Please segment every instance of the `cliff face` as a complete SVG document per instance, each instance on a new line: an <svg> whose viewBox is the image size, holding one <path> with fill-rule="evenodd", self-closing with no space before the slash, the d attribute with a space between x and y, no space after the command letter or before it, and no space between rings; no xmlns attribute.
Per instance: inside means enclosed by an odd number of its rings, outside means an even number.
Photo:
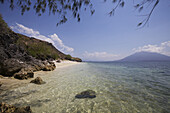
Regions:
<svg viewBox="0 0 170 113"><path fill-rule="evenodd" d="M69 55L66 55L58 50L50 43L33 38L28 37L14 32L10 29L0 15L0 74L4 76L14 76L15 78L22 79L26 79L30 77L33 77L33 72L36 71L42 70L47 71L54 70L55 68L55 66L53 62L51 62L52 60L59 59L67 59L67 56Z"/></svg>

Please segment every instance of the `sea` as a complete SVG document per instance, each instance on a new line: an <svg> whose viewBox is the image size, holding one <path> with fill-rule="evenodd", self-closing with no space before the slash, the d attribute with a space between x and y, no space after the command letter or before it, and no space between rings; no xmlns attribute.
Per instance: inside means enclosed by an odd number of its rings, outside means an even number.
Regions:
<svg viewBox="0 0 170 113"><path fill-rule="evenodd" d="M40 85L32 84L32 83L8 90L4 91L0 94L0 101L17 106L31 106L33 113L170 113L170 62L83 62L83 63L56 69L54 71L38 73L41 77L47 84ZM96 92L96 98L90 99L91 98L80 99L76 99L75 95L81 92L87 90L92 90Z"/></svg>

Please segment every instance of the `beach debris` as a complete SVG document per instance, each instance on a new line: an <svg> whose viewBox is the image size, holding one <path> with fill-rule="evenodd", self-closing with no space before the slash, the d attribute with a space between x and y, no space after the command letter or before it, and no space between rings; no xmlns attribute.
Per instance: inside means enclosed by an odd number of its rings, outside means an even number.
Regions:
<svg viewBox="0 0 170 113"><path fill-rule="evenodd" d="M0 113L32 113L32 111L30 107L31 106L19 107L18 107L11 105L1 102L0 105Z"/></svg>
<svg viewBox="0 0 170 113"><path fill-rule="evenodd" d="M76 95L75 98L81 99L86 98L95 98L96 96L96 95L95 91L91 90L87 90L85 91L84 91Z"/></svg>
<svg viewBox="0 0 170 113"><path fill-rule="evenodd" d="M39 84L45 84L45 82L39 77L36 78L29 83L33 83L41 85Z"/></svg>

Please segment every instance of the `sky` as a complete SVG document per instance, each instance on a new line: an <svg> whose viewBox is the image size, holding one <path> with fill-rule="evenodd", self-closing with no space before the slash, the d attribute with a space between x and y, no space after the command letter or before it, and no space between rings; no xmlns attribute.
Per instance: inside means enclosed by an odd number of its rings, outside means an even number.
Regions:
<svg viewBox="0 0 170 113"><path fill-rule="evenodd" d="M16 32L24 34L28 36L32 37L52 43L55 47L64 53L83 59L85 61L111 61L120 59L130 55L136 52L144 51L155 52L163 54L170 56L170 0L160 0L160 2L152 14L150 19L147 25L141 28L137 27L137 24L142 21L145 17L140 15L147 14L151 7L146 7L144 11L140 13L134 9L132 0L126 1L125 3L125 7L121 8L119 6L114 15L110 17L107 13L113 8L113 4L109 2L103 3L102 0L97 0L92 2L96 11L92 17L88 11L80 13L81 21L77 22L72 16L69 16L68 22L57 27L56 26L58 19L57 15L49 15L47 10L42 16L38 16L33 9L25 13L22 17L21 10L16 6L13 11L9 9L9 4L6 2L3 4L0 3L0 12L5 20L12 30Z"/></svg>

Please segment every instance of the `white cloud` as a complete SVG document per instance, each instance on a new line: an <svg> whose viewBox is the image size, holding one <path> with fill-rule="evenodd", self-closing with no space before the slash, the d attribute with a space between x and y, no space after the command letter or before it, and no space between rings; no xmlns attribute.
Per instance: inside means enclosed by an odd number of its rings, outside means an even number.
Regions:
<svg viewBox="0 0 170 113"><path fill-rule="evenodd" d="M37 31L34 31L33 29L26 27L20 24L16 23L17 27L19 28L18 31L22 33L25 33L29 35L39 35L41 34Z"/></svg>
<svg viewBox="0 0 170 113"><path fill-rule="evenodd" d="M136 50L136 48L132 49L136 52L145 51L151 52L155 52L160 53L163 49L163 47L155 45L146 45L142 47L138 47Z"/></svg>
<svg viewBox="0 0 170 113"><path fill-rule="evenodd" d="M165 42L161 43L162 46L165 46L170 47L170 41Z"/></svg>
<svg viewBox="0 0 170 113"><path fill-rule="evenodd" d="M33 37L41 40L46 41L53 44L56 48L63 51L64 52L69 52L69 53L74 51L74 49L63 44L62 40L55 34L51 35L48 36L50 37L47 37L43 35L40 34L39 31L36 31L30 28L24 26L24 25L16 23L16 26L11 26L11 29L23 34L25 34L31 37Z"/></svg>
<svg viewBox="0 0 170 113"><path fill-rule="evenodd" d="M142 47L134 48L133 51L136 52L146 51L149 52L155 52L163 54L170 56L170 41L165 41L167 42L162 42L161 44L157 45L146 45Z"/></svg>
<svg viewBox="0 0 170 113"><path fill-rule="evenodd" d="M74 49L64 45L61 39L55 34L51 35L50 34L51 39L55 42L56 46L61 48L63 51L70 52L74 51Z"/></svg>
<svg viewBox="0 0 170 113"><path fill-rule="evenodd" d="M83 59L85 60L96 61L111 61L119 59L119 57L118 59L119 55L107 53L108 52L96 52L90 53L86 51L85 52L83 55Z"/></svg>

